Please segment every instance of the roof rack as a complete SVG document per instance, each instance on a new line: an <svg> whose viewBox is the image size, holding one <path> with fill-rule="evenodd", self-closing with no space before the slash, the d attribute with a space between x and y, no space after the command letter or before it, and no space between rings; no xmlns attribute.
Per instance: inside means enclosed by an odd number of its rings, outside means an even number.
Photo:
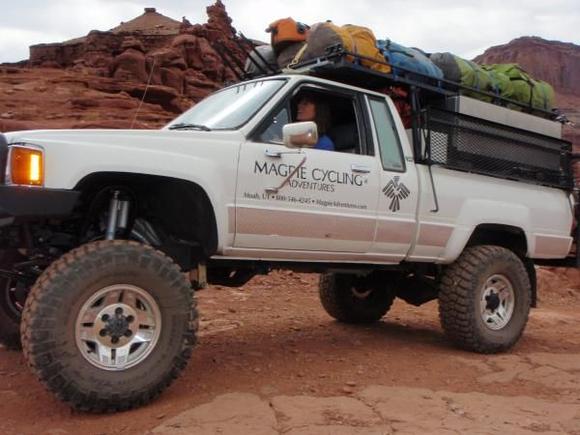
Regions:
<svg viewBox="0 0 580 435"><path fill-rule="evenodd" d="M515 100L502 97L496 93L488 92L452 81L431 76L364 56L345 50L342 44L336 44L327 48L324 55L311 60L297 63L284 70L274 69L265 60L248 38L240 32L235 34L233 40L242 51L246 53L248 59L260 72L256 75L249 75L240 64L231 65L232 59L228 60L226 54L233 58L225 46L213 46L226 64L239 80L276 75L282 72L292 72L309 74L373 90L383 87L395 85L404 85L443 97L454 96L469 93L478 95L493 104L505 107L519 107L522 112L563 123L566 119L557 111L550 111L533 107L531 103L527 104ZM377 71L362 65L363 60L371 63L389 66L392 72L388 74ZM253 47L248 52L247 47Z"/></svg>
<svg viewBox="0 0 580 435"><path fill-rule="evenodd" d="M370 89L376 89L387 86L398 85L412 86L432 94L436 94L444 97L460 95L467 92L481 96L491 103L502 106L515 106L521 108L523 112L549 119L556 119L558 113L533 107L529 104L502 97L494 93L463 85L456 82L427 75L401 67L391 65L386 62L382 62L375 59L344 50L343 46L339 44L328 48L324 56L296 64L288 69L295 72L311 74L325 78ZM386 74L361 65L363 60L377 64L388 65L393 72Z"/></svg>

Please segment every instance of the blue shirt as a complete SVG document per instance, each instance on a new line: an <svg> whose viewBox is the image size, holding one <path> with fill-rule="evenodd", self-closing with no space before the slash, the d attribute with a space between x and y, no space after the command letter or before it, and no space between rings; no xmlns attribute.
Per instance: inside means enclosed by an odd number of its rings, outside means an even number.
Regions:
<svg viewBox="0 0 580 435"><path fill-rule="evenodd" d="M318 140L314 148L316 149L332 151L335 149L333 141L326 135L322 135Z"/></svg>

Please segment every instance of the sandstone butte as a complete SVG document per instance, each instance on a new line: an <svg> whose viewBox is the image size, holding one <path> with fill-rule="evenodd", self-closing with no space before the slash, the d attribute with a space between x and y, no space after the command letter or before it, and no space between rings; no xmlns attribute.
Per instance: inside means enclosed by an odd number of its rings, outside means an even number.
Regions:
<svg viewBox="0 0 580 435"><path fill-rule="evenodd" d="M208 21L202 24L192 24L184 17L179 21L162 15L153 8L146 8L143 14L108 31L93 30L83 37L59 43L34 45L30 47L30 59L18 63L0 65L0 131L39 128L158 128L207 95L237 79L232 69L244 62L249 45L240 40L223 3L219 0L207 7ZM506 44L490 48L474 60L480 63L518 63L535 77L553 84L557 94L557 105L577 126L565 128L566 138L573 141L577 149L580 145L580 45L545 40L538 37L521 37ZM146 84L150 80L151 85L141 105ZM223 60L224 50L220 47L225 47L232 56Z"/></svg>
<svg viewBox="0 0 580 435"><path fill-rule="evenodd" d="M238 38L223 3L218 1L207 8L208 21L203 24L191 24L185 17L178 21L158 13L155 8L146 8L143 14L108 31L93 30L85 36L60 43L31 45L29 59L18 63L0 65L0 131L39 128L158 128L209 94L229 83L237 80L232 68L242 64L251 45ZM148 81L149 85L143 105L141 101Z"/></svg>

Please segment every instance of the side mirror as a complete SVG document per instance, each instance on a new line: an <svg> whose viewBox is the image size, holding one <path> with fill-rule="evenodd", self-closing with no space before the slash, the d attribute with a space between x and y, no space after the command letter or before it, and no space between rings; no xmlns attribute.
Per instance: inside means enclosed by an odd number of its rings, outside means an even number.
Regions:
<svg viewBox="0 0 580 435"><path fill-rule="evenodd" d="M317 126L315 122L309 121L305 122L300 122L287 124L283 126L283 139L284 145L291 148L308 147L313 148L318 140Z"/></svg>

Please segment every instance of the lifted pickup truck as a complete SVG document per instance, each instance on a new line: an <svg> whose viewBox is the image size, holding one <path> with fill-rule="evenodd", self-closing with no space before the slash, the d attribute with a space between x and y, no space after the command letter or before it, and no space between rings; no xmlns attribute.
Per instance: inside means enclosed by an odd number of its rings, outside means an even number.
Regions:
<svg viewBox="0 0 580 435"><path fill-rule="evenodd" d="M457 346L477 352L500 352L514 345L522 333L536 298L535 262L576 266L571 249L575 205L570 167L570 144L554 137L436 108L424 112L424 123L411 142L391 99L383 94L306 75L296 74L263 78L230 86L204 100L159 131L66 130L13 132L0 136L0 212L1 268L0 333L4 343L15 345L21 341L27 363L47 388L76 409L97 412L130 409L157 397L186 366L196 339L198 316L192 291L208 283L241 286L256 274L279 268L322 273L319 296L326 311L340 322L371 323L384 317L396 296L417 305L438 297L443 330ZM317 94L330 107L331 123L324 133L334 142L334 152L312 148L319 131L313 122L295 123L297 101L304 93Z"/></svg>

